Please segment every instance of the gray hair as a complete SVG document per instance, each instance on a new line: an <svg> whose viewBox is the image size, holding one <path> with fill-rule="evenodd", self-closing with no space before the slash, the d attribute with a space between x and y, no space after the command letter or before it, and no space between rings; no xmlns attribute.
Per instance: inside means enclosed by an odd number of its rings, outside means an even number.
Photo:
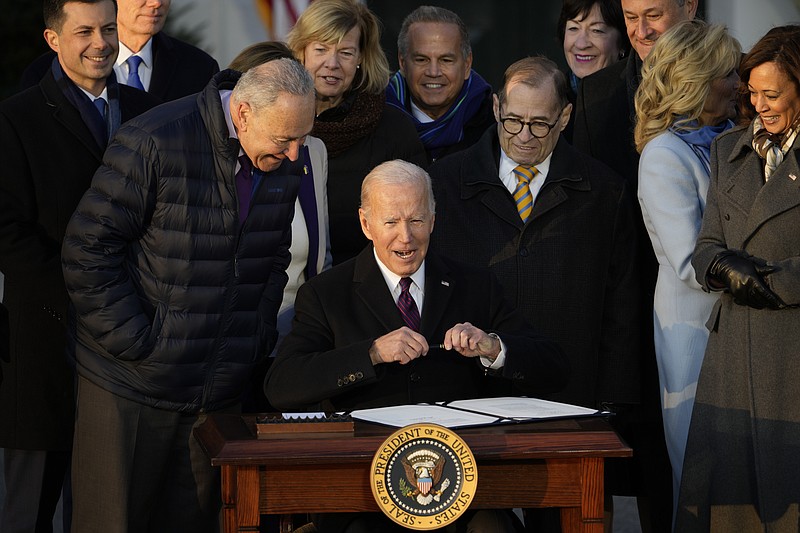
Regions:
<svg viewBox="0 0 800 533"><path fill-rule="evenodd" d="M404 19L398 37L397 43L398 51L401 57L407 58L409 43L409 35L410 26L415 23L431 23L452 24L456 26L459 31L461 44L460 47L463 58L466 59L471 53L471 48L468 31L466 26L460 17L455 13L447 9L441 7L424 5L418 7L413 11Z"/></svg>
<svg viewBox="0 0 800 533"><path fill-rule="evenodd" d="M241 76L234 89L231 97L234 102L247 102L256 111L274 104L280 94L285 93L300 96L314 96L314 81L304 66L294 59L281 58L251 68Z"/></svg>
<svg viewBox="0 0 800 533"><path fill-rule="evenodd" d="M415 164L402 160L397 159L384 162L375 167L362 181L360 203L363 210L368 213L370 208L369 198L373 189L382 185L413 185L422 188L427 198L428 209L431 215L435 214L435 203L430 176L427 172Z"/></svg>
<svg viewBox="0 0 800 533"><path fill-rule="evenodd" d="M543 56L522 58L509 66L505 71L501 90L497 92L498 99L501 106L506 102L508 85L512 82L519 82L534 88L543 88L549 85L553 87L557 98L559 107L563 109L569 102L569 86L565 75L553 61Z"/></svg>

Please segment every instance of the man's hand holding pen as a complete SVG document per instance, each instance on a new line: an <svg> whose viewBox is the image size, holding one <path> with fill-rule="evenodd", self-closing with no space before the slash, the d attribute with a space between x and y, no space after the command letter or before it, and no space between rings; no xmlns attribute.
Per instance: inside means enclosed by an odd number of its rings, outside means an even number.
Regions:
<svg viewBox="0 0 800 533"><path fill-rule="evenodd" d="M493 362L501 351L500 339L494 335L490 335L467 322L455 325L445 333L443 342L437 345L429 345L425 337L405 326L380 337L374 341L369 351L370 358L373 365L396 362L402 364L406 364L419 357L426 355L430 349L437 349L454 350L466 357L484 357Z"/></svg>
<svg viewBox="0 0 800 533"><path fill-rule="evenodd" d="M444 349L456 351L462 355L468 357L484 357L492 361L496 359L502 347L498 336L489 334L467 322L454 325L445 333L443 345Z"/></svg>

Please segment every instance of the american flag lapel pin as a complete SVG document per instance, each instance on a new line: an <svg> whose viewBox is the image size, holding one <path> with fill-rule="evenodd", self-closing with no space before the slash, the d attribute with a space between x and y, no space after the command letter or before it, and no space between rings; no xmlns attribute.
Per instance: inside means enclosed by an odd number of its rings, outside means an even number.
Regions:
<svg viewBox="0 0 800 533"><path fill-rule="evenodd" d="M304 165L303 168L304 174L307 175L308 175L308 169L307 165Z"/></svg>
<svg viewBox="0 0 800 533"><path fill-rule="evenodd" d="M448 287L450 286L449 282L448 282L444 280L442 280L441 283L444 286Z"/></svg>
<svg viewBox="0 0 800 533"><path fill-rule="evenodd" d="M795 174L789 174L790 179L794 181L798 178L797 177Z"/></svg>

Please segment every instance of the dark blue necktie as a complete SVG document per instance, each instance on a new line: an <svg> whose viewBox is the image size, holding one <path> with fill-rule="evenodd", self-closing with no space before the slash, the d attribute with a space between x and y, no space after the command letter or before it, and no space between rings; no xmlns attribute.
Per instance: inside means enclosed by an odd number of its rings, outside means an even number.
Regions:
<svg viewBox="0 0 800 533"><path fill-rule="evenodd" d="M99 113L101 118L105 121L106 115L106 100L101 97L94 99L93 103L95 107Z"/></svg>
<svg viewBox="0 0 800 533"><path fill-rule="evenodd" d="M139 76L138 68L142 61L143 61L141 57L135 55L131 55L127 60L129 70L127 84L128 85L141 90L145 90L143 84Z"/></svg>
<svg viewBox="0 0 800 533"><path fill-rule="evenodd" d="M107 136L108 129L107 120L107 105L105 99L99 97L94 100L93 104L99 113L105 127L103 134Z"/></svg>
<svg viewBox="0 0 800 533"><path fill-rule="evenodd" d="M236 175L236 182L239 211L239 217L240 223L244 223L248 213L250 205L253 185L253 172L251 160L246 154L242 154L239 158L240 168Z"/></svg>
<svg viewBox="0 0 800 533"><path fill-rule="evenodd" d="M418 308L414 300L409 291L409 288L412 282L411 278L405 277L400 279L401 292L397 302L397 305L407 326L411 329L418 332L420 327L420 316Z"/></svg>

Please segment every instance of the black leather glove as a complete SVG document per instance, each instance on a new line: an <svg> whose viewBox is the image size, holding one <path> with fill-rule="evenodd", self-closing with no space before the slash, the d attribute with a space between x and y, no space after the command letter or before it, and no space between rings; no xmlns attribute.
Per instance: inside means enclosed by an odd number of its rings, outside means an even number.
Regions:
<svg viewBox="0 0 800 533"><path fill-rule="evenodd" d="M772 309L781 309L786 305L771 291L764 280L764 276L775 271L775 268L764 264L760 264L751 257L745 256L733 251L729 250L720 253L715 257L709 270L709 275L727 287L734 298L735 303L748 306L757 309L767 308Z"/></svg>

